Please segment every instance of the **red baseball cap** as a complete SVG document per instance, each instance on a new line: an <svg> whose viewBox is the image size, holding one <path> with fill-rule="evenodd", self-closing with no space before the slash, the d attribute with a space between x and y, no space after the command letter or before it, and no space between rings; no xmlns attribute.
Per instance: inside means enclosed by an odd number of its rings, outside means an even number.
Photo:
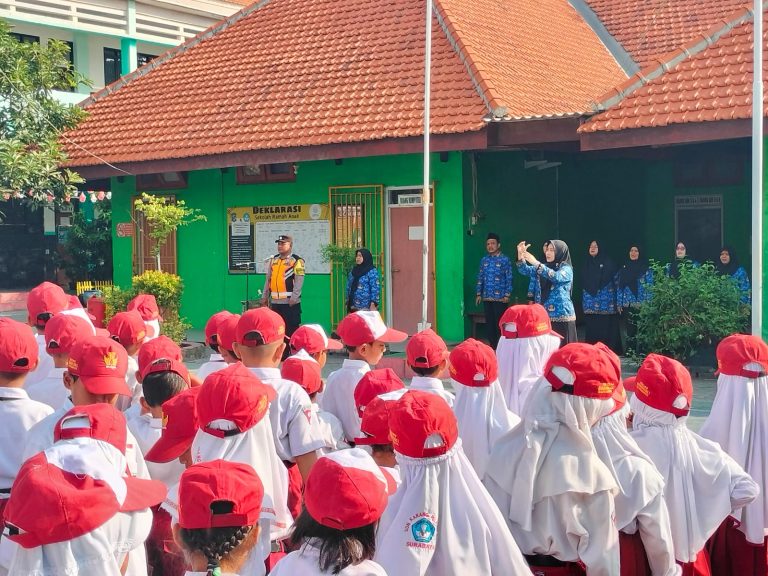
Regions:
<svg viewBox="0 0 768 576"><path fill-rule="evenodd" d="M596 399L606 399L611 398L621 378L616 374L615 365L607 354L590 344L582 343L570 343L554 352L548 361L543 375L551 385L553 390L581 397Z"/></svg>
<svg viewBox="0 0 768 576"><path fill-rule="evenodd" d="M645 404L655 409L670 413L678 417L687 415L691 409L693 390L691 376L687 369L679 362L669 357L651 353L647 356L641 365L636 376L625 381L626 388L634 391L636 397Z"/></svg>
<svg viewBox="0 0 768 576"><path fill-rule="evenodd" d="M99 336L90 336L77 342L70 352L67 368L71 374L81 379L87 390L93 394L118 394L131 396L131 392L126 383L127 361L128 356L124 348L118 343L110 338Z"/></svg>
<svg viewBox="0 0 768 576"><path fill-rule="evenodd" d="M458 427L456 417L444 399L435 394L417 390L410 390L391 408L389 417L390 436L394 450L406 456L416 458L425 458L438 456L444 454L453 447L458 437ZM441 440L441 445L434 447L427 447L429 440Z"/></svg>
<svg viewBox="0 0 768 576"><path fill-rule="evenodd" d="M614 412L620 409L626 404L627 398L626 390L621 378L621 361L619 356L605 344L602 342L598 342L593 346L606 355L614 368L618 383L612 397L615 403Z"/></svg>
<svg viewBox="0 0 768 576"><path fill-rule="evenodd" d="M56 424L54 430L54 442L76 438L89 438L106 442L118 449L122 454L126 454L127 440L127 423L124 414L111 405L103 402L89 405L76 406L69 410Z"/></svg>
<svg viewBox="0 0 768 576"><path fill-rule="evenodd" d="M259 307L245 312L240 318L237 324L236 333L236 341L242 345L251 346L256 346L269 344L284 339L285 335L285 323L283 319L280 315L266 307Z"/></svg>
<svg viewBox="0 0 768 576"><path fill-rule="evenodd" d="M221 320L220 319L218 330L218 343L220 350L223 349L232 352L233 350L233 344L237 339L237 326L241 317L239 314L232 314L232 315Z"/></svg>
<svg viewBox="0 0 768 576"><path fill-rule="evenodd" d="M131 311L121 312L116 313L110 320L107 328L111 337L117 341L125 347L134 345L138 343L143 342L146 336L146 328L143 320L141 316L135 309Z"/></svg>
<svg viewBox="0 0 768 576"><path fill-rule="evenodd" d="M407 337L407 333L386 327L378 311L358 311L349 314L341 320L336 330L344 344L348 346L359 346L377 341L388 343L404 341Z"/></svg>
<svg viewBox="0 0 768 576"><path fill-rule="evenodd" d="M447 347L443 339L432 330L428 328L414 335L409 341L406 346L406 355L409 366L423 368L432 368L437 366L448 357L448 352Z"/></svg>
<svg viewBox="0 0 768 576"><path fill-rule="evenodd" d="M362 417L365 409L369 402L377 396L389 392L405 388L403 382L391 368L369 370L358 382L353 394L356 407L359 416Z"/></svg>
<svg viewBox="0 0 768 576"><path fill-rule="evenodd" d="M159 359L165 359L183 362L183 355L181 349L175 342L165 335L161 335L143 344L138 353L137 360L139 371L141 373L146 370L151 363Z"/></svg>
<svg viewBox="0 0 768 576"><path fill-rule="evenodd" d="M355 444L365 445L382 444L391 444L389 422L390 411L395 404L408 390L404 388L374 397L367 405L365 410L362 415L361 430L363 436L359 438L354 439Z"/></svg>
<svg viewBox="0 0 768 576"><path fill-rule="evenodd" d="M130 301L127 306L127 311L137 311L140 315L143 321L163 320L160 314L158 305L155 296L151 294L139 294Z"/></svg>
<svg viewBox="0 0 768 576"><path fill-rule="evenodd" d="M0 372L15 373L19 374L28 372L36 368L39 358L39 349L34 335L29 326L8 317L0 317Z"/></svg>
<svg viewBox="0 0 768 576"><path fill-rule="evenodd" d="M86 320L80 316L67 314L58 314L50 319L45 326L45 336L46 350L51 354L69 354L74 344L82 338L94 335L94 330L92 325Z"/></svg>
<svg viewBox="0 0 768 576"><path fill-rule="evenodd" d="M209 424L215 420L227 420L233 422L240 433L248 430L257 424L269 411L269 403L275 399L276 395L274 388L264 384L247 368L240 363L234 363L207 376L199 394L197 402L197 409L199 428L212 436L225 437L224 431L210 428Z"/></svg>
<svg viewBox="0 0 768 576"><path fill-rule="evenodd" d="M716 374L722 374L755 378L768 373L768 346L760 337L742 334L733 334L723 339L718 345L716 352L718 367ZM762 367L762 371L749 370L745 367L750 364L758 364Z"/></svg>
<svg viewBox="0 0 768 576"><path fill-rule="evenodd" d="M550 318L545 308L539 304L531 304L529 305L515 305L506 309L499 322L499 326L502 336L509 339L536 337L549 334L562 338L563 337L552 329Z"/></svg>
<svg viewBox="0 0 768 576"><path fill-rule="evenodd" d="M158 358L145 367L140 373L142 381L144 381L148 375L155 373L173 372L179 376L189 385L191 382L190 373L184 363L174 359L162 358ZM146 381L142 384L146 387Z"/></svg>
<svg viewBox="0 0 768 576"><path fill-rule="evenodd" d="M343 344L338 340L328 338L322 326L318 324L306 324L299 327L293 334L290 339L290 346L293 353L303 349L310 354L315 354L325 350L339 350L343 348Z"/></svg>
<svg viewBox="0 0 768 576"><path fill-rule="evenodd" d="M212 315L206 323L204 331L205 331L205 344L209 346L218 345L218 337L219 323L224 319L232 315L232 313L226 310L222 310Z"/></svg>
<svg viewBox="0 0 768 576"><path fill-rule="evenodd" d="M353 448L337 451L320 457L313 466L307 478L304 493L304 501L307 512L319 524L337 530L349 530L373 524L380 518L386 507L388 499L388 485L387 480L372 458L362 449Z"/></svg>
<svg viewBox="0 0 768 576"><path fill-rule="evenodd" d="M144 456L147 461L162 463L169 462L181 456L192 444L198 429L198 424L196 406L197 399L202 387L193 387L183 391L162 404L163 418L163 428L161 437Z"/></svg>
<svg viewBox="0 0 768 576"><path fill-rule="evenodd" d="M283 363L281 369L281 374L283 378L297 383L310 395L319 391L322 385L321 367L317 361L309 355L305 349L302 349L294 355L287 358Z"/></svg>
<svg viewBox="0 0 768 576"><path fill-rule="evenodd" d="M498 378L498 364L493 348L475 339L470 338L456 346L449 355L449 372L452 379L463 385L473 387L487 387Z"/></svg>
<svg viewBox="0 0 768 576"><path fill-rule="evenodd" d="M242 463L231 462L220 459L192 465L183 472L180 479L178 491L179 505L179 525L185 529L202 529L226 527L240 527L257 525L261 514L264 489L262 481L250 465ZM222 512L216 511L217 503L226 504Z"/></svg>
<svg viewBox="0 0 768 576"><path fill-rule="evenodd" d="M69 298L62 288L55 284L48 282L43 282L31 290L28 294L27 300L28 320L29 324L33 325L39 328L43 328L50 317L61 312L69 308Z"/></svg>

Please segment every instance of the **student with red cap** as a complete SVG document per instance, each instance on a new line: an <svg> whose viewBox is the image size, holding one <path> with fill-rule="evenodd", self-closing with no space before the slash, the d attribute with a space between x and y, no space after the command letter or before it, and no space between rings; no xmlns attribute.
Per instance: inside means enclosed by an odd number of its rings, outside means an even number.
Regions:
<svg viewBox="0 0 768 576"><path fill-rule="evenodd" d="M445 342L432 329L426 329L414 335L406 345L406 356L409 367L416 374L411 381L410 388L414 390L421 390L438 395L446 401L449 406L453 406L455 399L454 394L446 390L443 383L439 378L440 374L444 371L447 365L448 351Z"/></svg>
<svg viewBox="0 0 768 576"><path fill-rule="evenodd" d="M521 424L498 441L492 449L484 481L535 574L584 574L584 565L588 576L618 576L620 572L618 532L613 520L615 514L614 497L618 489L614 476L597 454L591 435L591 427L615 408L613 394L620 381L610 358L592 345L572 342L551 355L545 370L543 380L535 385L528 399Z"/></svg>
<svg viewBox="0 0 768 576"><path fill-rule="evenodd" d="M135 311L118 312L109 321L107 329L111 338L121 344L128 354L128 364L126 379L132 397L119 399L117 407L125 412L132 406L138 406L141 396L141 386L136 377L138 366L137 358L146 336L146 327L140 314Z"/></svg>
<svg viewBox="0 0 768 576"><path fill-rule="evenodd" d="M328 338L322 326L318 324L304 324L297 329L291 336L289 345L291 354L295 354L302 350L304 350L317 361L321 368L325 366L327 359L327 352L330 350L339 350L343 349L343 345L339 340Z"/></svg>
<svg viewBox="0 0 768 576"><path fill-rule="evenodd" d="M257 473L247 464L218 460L193 465L183 473L179 485L179 513L178 522L174 527L174 537L184 553L191 571L186 575L233 576L245 564L259 538L264 487Z"/></svg>
<svg viewBox="0 0 768 576"><path fill-rule="evenodd" d="M361 419L369 402L380 395L397 390L405 389L403 382L391 368L384 368L382 369L375 369L368 372L362 377L355 388L353 396L358 413Z"/></svg>
<svg viewBox="0 0 768 576"><path fill-rule="evenodd" d="M127 311L137 311L141 316L145 324L146 330L146 341L150 340L160 335L160 322L163 322L155 296L151 294L139 294L130 301L127 306Z"/></svg>
<svg viewBox="0 0 768 576"><path fill-rule="evenodd" d="M494 576L527 575L531 573L501 514L463 453L455 415L445 401L436 394L411 390L404 394L391 410L389 417L390 434L403 482L390 500L379 525L375 561L381 564L387 574L457 576L471 574Z"/></svg>
<svg viewBox="0 0 768 576"><path fill-rule="evenodd" d="M224 318L219 321L217 339L219 352L224 361L224 365L221 369L225 368L229 365L240 361L234 351L234 343L237 339L237 325L241 317L241 314L232 314Z"/></svg>
<svg viewBox="0 0 768 576"><path fill-rule="evenodd" d="M768 378L768 345L758 336L734 334L721 341L716 350L719 368L716 395L709 415L698 433L703 437L718 443L761 487L761 491L753 502L734 512L727 518L709 544L713 573L729 576L744 574L766 576L766 545L768 533L768 498L765 493L768 483Z"/></svg>
<svg viewBox="0 0 768 576"><path fill-rule="evenodd" d="M202 380L211 373L217 370L225 368L227 364L219 350L219 334L221 322L233 314L225 309L212 315L206 323L204 331L205 335L205 343L213 352L210 356L209 360L202 365L197 371L197 376Z"/></svg>
<svg viewBox="0 0 768 576"><path fill-rule="evenodd" d="M664 494L669 514L676 560L683 568L683 576L708 576L712 573L706 543L728 516L755 500L759 492L759 487L740 465L714 442L705 439L688 429L686 423L692 401L692 382L688 370L676 360L655 354L649 354L640 367L636 377L628 379L627 387L635 392L630 401L633 417L633 438L654 463L664 478L666 486Z"/></svg>
<svg viewBox="0 0 768 576"><path fill-rule="evenodd" d="M25 462L16 480L4 517L4 537L18 545L9 573L18 576L48 576L63 574L93 574L117 576L130 572L133 557L143 558L143 544L152 522L149 508L162 500L166 491L162 483L133 477L127 474L126 447L126 429L124 416L112 406L104 403L72 408L56 426L52 446Z"/></svg>
<svg viewBox="0 0 768 576"><path fill-rule="evenodd" d="M361 430L361 436L355 439L355 445L366 445L371 447L371 455L376 463L390 474L397 484L400 485L400 475L390 435L389 420L390 413L395 404L408 390L404 387L377 396L368 402L362 415Z"/></svg>
<svg viewBox="0 0 768 576"><path fill-rule="evenodd" d="M66 401L69 394L63 383L63 375L66 368L71 348L81 339L93 335L93 328L88 322L79 316L59 314L50 319L46 325L44 335L46 345L45 349L46 353L53 361L53 367L45 378L33 383L26 383L25 388L30 398L48 405L55 410L61 407Z"/></svg>
<svg viewBox="0 0 768 576"><path fill-rule="evenodd" d="M451 352L449 358L449 370L456 394L456 400L453 409L456 414L463 451L481 479L484 475L487 462L491 449L497 440L520 423L520 417L508 410L497 378L497 359L491 347L475 339L469 339L456 346Z"/></svg>
<svg viewBox="0 0 768 576"><path fill-rule="evenodd" d="M321 367L317 360L307 352L305 348L302 348L284 361L281 367L281 374L283 378L297 383L309 396L313 413L316 418L319 432L324 442L324 446L319 449L323 453L349 448L349 444L346 443L341 422L332 414L321 409L317 403L318 394L322 392L324 385L321 374ZM301 327L293 336L300 332Z"/></svg>
<svg viewBox="0 0 768 576"><path fill-rule="evenodd" d="M45 352L44 330L47 321L57 314L68 309L70 304L68 296L60 286L48 282L44 282L30 290L27 299L28 324L36 330L36 334L38 349L39 363L36 369L30 372L27 378L27 386L45 378L53 367L53 361Z"/></svg>
<svg viewBox="0 0 768 576"><path fill-rule="evenodd" d="M522 415L525 402L533 386L542 376L548 359L561 345L562 337L551 328L551 321L545 308L541 304L513 305L503 313L499 323L501 337L496 348L498 366L499 382L508 408L516 414Z"/></svg>
<svg viewBox="0 0 768 576"><path fill-rule="evenodd" d="M344 360L341 368L328 376L325 391L319 402L321 408L333 414L341 421L347 441L352 443L360 434L360 418L354 400L354 391L362 376L380 361L386 349L386 343L401 342L407 338L407 334L387 327L383 321L378 311L358 311L349 314L340 322L336 330L348 352L349 358Z"/></svg>
<svg viewBox="0 0 768 576"><path fill-rule="evenodd" d="M272 543L279 548L279 541L285 538L293 520L287 505L288 493L288 479L287 470L277 454L269 419L270 403L276 400L277 395L274 388L263 383L247 368L239 362L208 376L197 398L196 407L199 428L192 445L192 458L194 463L205 462L221 459L251 465L263 483L265 493L260 522L261 532L258 543L250 555L243 573L249 576L259 576L265 573L265 562L272 549Z"/></svg>
<svg viewBox="0 0 768 576"><path fill-rule="evenodd" d="M319 458L308 477L305 490L305 506L294 527L290 537L300 548L283 558L271 573L275 576L318 576L327 575L356 576L386 576L384 569L372 560L376 549L376 529L379 519L387 506L388 488L386 477L369 455L361 449L353 448L332 453Z"/></svg>

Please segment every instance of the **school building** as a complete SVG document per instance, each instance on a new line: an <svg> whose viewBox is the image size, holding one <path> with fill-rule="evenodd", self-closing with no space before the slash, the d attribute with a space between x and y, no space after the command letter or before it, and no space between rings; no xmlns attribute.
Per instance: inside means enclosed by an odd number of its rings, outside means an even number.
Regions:
<svg viewBox="0 0 768 576"><path fill-rule="evenodd" d="M656 0L436 0L432 23L431 284L429 310L437 331L453 342L473 333L475 276L488 231L500 233L504 252L513 256L518 240L529 240L536 251L545 239L563 238L570 246L577 277L573 301L580 302L578 271L593 238L620 263L632 244L640 244L646 256L668 262L679 238L697 260L715 260L722 244L730 244L750 272L751 12L737 1L687 3ZM272 254L277 234L294 233L296 252L308 261L302 303L304 322L320 322L330 329L343 314L345 278L339 266L321 262L322 245L331 243L369 247L384 279L383 314L395 327L414 332L421 308L421 242L422 114L425 2L368 3L357 0L277 0L255 3L86 100L89 117L68 136L80 146L68 148L69 164L87 178L111 178L115 282L128 285L132 275L154 267L141 217L132 208L140 192L175 196L208 217L180 230L161 255L162 269L179 273L186 284L182 313L198 328L218 309L237 310L263 286L263 260ZM525 301L526 278L516 277L515 299Z"/></svg>

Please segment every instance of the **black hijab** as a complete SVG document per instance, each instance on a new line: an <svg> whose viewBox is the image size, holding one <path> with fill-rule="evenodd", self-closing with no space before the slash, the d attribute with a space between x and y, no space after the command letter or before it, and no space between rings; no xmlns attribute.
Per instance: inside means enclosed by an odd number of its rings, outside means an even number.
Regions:
<svg viewBox="0 0 768 576"><path fill-rule="evenodd" d="M616 266L612 260L600 250L600 242L593 240L598 245L598 254L594 257L588 254L584 269L582 272L582 281L584 290L592 296L596 296L599 290L613 281L617 270Z"/></svg>
<svg viewBox="0 0 768 576"><path fill-rule="evenodd" d="M729 263L726 265L721 262L718 254L716 269L719 274L726 276L731 276L736 273L739 267L738 259L734 251L731 246L726 245L722 247L721 252L728 252L730 259Z"/></svg>
<svg viewBox="0 0 768 576"><path fill-rule="evenodd" d="M353 299L359 285L360 278L374 268L373 260L371 252L365 248L361 248L356 251L356 257L359 253L362 257L364 261L360 264L355 264L351 271L352 279L347 296L347 310L351 311Z"/></svg>
<svg viewBox="0 0 768 576"><path fill-rule="evenodd" d="M674 257L670 263L669 268L669 276L672 278L679 278L680 274L680 264L691 264L692 260L687 252L687 247L684 242L678 241L675 245L675 252ZM682 258L678 258L676 254L677 246L679 244L683 244L686 248L686 256Z"/></svg>
<svg viewBox="0 0 768 576"><path fill-rule="evenodd" d="M642 251L638 245L634 244L630 248L634 247L638 248L640 255L637 260L633 260L629 259L619 271L619 289L622 290L628 287L636 297L638 293L639 280L645 275L649 267L648 261L642 257Z"/></svg>
<svg viewBox="0 0 768 576"><path fill-rule="evenodd" d="M569 249L566 243L561 240L550 240L549 243L554 247L555 253L554 262L546 262L543 264L557 271L563 265L567 265L572 266ZM552 287L552 283L547 276L540 276L541 298L541 302L544 303L548 298Z"/></svg>

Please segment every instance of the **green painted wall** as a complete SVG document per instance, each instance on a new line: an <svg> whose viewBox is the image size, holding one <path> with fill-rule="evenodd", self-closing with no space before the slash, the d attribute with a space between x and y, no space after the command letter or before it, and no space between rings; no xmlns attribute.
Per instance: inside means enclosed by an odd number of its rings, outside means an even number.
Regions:
<svg viewBox="0 0 768 576"><path fill-rule="evenodd" d="M188 206L202 210L209 220L180 229L178 233L178 267L185 284L182 312L196 328L201 328L211 314L223 308L238 312L245 293L245 277L227 274L225 217L227 207L295 203L327 203L330 186L378 184L386 186L419 186L422 178L422 157L418 155L398 155L385 157L346 159L340 164L330 161L300 163L295 182L248 185L236 185L235 169L194 171L188 174L188 189L171 191L179 198L185 200ZM439 155L433 155L431 162L432 177L436 185L435 208L437 307L437 329L445 339L457 341L464 338L462 286L464 247L462 241L462 161L460 153L452 153L442 162ZM330 279L328 275L308 275L304 285L302 306L304 322L318 322L329 328ZM134 177L125 177L122 182L113 179L113 227L119 222L128 222L131 198L136 193ZM132 239L115 237L113 242L115 283L129 286L132 273ZM251 275L251 297L264 283L264 275Z"/></svg>

